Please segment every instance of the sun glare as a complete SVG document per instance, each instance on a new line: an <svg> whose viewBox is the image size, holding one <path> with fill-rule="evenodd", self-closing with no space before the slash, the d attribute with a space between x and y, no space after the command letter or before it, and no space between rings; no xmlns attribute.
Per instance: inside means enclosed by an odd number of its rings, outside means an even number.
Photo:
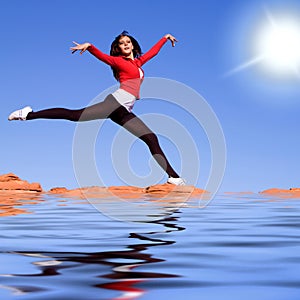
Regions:
<svg viewBox="0 0 300 300"><path fill-rule="evenodd" d="M270 75L278 77L300 78L300 18L294 18L291 16L273 16L270 12L266 10L266 20L258 26L254 35L252 50L253 55L249 59L225 74L228 76L254 66L258 66Z"/></svg>
<svg viewBox="0 0 300 300"><path fill-rule="evenodd" d="M272 72L283 73L296 73L300 66L300 25L295 22L274 20L273 22L269 22L266 26L261 29L258 35L257 42L257 56L262 57L261 63Z"/></svg>

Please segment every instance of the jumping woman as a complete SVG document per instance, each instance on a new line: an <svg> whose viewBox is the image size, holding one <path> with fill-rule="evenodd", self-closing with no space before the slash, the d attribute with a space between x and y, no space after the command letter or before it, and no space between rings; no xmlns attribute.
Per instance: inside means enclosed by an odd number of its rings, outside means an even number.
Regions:
<svg viewBox="0 0 300 300"><path fill-rule="evenodd" d="M185 185L185 181L175 172L168 161L159 144L157 136L145 125L143 121L136 116L132 111L135 101L139 99L140 87L144 77L144 73L141 67L158 53L167 40L170 40L173 47L177 41L170 33L161 38L147 53L142 54L140 46L136 40L125 31L115 38L111 45L110 55L103 53L93 45L89 43L80 44L73 42L76 45L69 49L74 53L79 50L82 55L86 50L111 67L115 78L120 83L120 87L114 92L106 97L103 102L98 103L82 109L73 110L62 108L52 108L34 112L31 107L27 106L10 114L8 120L56 119L63 119L76 122L110 118L109 119L122 126L134 135L146 143L152 155L157 162L165 171L168 175L168 183L176 185Z"/></svg>

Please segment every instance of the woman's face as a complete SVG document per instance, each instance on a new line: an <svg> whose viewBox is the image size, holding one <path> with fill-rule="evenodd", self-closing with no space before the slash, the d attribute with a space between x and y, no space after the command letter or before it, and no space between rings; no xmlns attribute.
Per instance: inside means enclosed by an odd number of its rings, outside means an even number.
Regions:
<svg viewBox="0 0 300 300"><path fill-rule="evenodd" d="M122 55L127 56L131 55L133 48L133 46L131 40L128 36L124 36L119 39L119 47Z"/></svg>

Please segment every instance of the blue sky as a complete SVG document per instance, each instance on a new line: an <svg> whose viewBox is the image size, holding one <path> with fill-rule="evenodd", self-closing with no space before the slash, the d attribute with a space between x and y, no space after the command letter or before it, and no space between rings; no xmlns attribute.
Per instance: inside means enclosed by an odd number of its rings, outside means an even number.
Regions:
<svg viewBox="0 0 300 300"><path fill-rule="evenodd" d="M165 45L157 57L144 67L145 75L171 79L185 84L203 96L217 116L223 129L227 148L227 161L225 174L220 191L259 191L272 187L289 188L299 186L299 146L300 78L296 76L287 78L272 76L255 65L227 76L228 72L253 58L253 40L258 26L267 18L266 9L274 15L284 13L294 18L300 15L300 1L216 1L140 1L133 4L122 1L14 1L0 1L1 42L1 87L0 92L2 108L0 112L1 140L1 174L12 172L31 182L39 181L46 190L56 186L77 187L72 160L72 146L76 124L66 121L55 121L37 120L30 122L8 122L7 117L11 111L30 104L34 110L52 107L80 108L85 106L100 93L116 83L109 68L87 53L82 56L70 54L69 49L73 40L80 42L89 41L105 52L109 52L110 44L115 36L126 28L140 43L144 52L166 33L172 33L180 41L173 49L170 44ZM106 131L101 135L101 141L97 141L97 159L105 161L99 166L105 175L105 185L120 185L124 183L114 174L109 158L111 138L117 131L115 124L105 124ZM209 149L203 133L197 134L194 124L185 118L182 122L193 137L201 157L200 175L197 186L202 187L209 170ZM134 112L139 115L150 113L164 113L173 118L180 120L180 113L171 106L157 105L142 99L134 108ZM144 146L137 143L133 148L132 160L139 174L147 171L148 161L143 166L143 161L148 153ZM168 140L162 137L161 142L168 157L176 169L180 169L180 156Z"/></svg>

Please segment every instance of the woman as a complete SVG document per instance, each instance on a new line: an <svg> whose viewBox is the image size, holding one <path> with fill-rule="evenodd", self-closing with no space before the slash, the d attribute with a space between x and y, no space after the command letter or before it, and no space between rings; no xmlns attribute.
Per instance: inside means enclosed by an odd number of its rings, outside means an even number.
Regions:
<svg viewBox="0 0 300 300"><path fill-rule="evenodd" d="M8 118L10 120L16 120L51 119L63 119L77 122L108 118L123 127L146 143L151 153L160 166L165 170L168 175L168 183L178 185L185 185L184 181L174 170L169 163L160 146L156 135L131 111L135 102L139 97L140 87L144 77L144 73L141 67L143 65L157 54L165 43L170 40L173 47L177 41L171 34L167 34L156 43L149 51L142 55L141 49L137 41L125 31L117 36L111 45L110 55L105 54L90 43L79 44L73 41L75 45L69 49L74 53L79 50L81 55L87 50L97 58L110 66L116 79L120 82L120 88L105 98L104 101L82 109L73 110L62 108L54 108L33 112L32 108L28 106L22 109L13 112Z"/></svg>

